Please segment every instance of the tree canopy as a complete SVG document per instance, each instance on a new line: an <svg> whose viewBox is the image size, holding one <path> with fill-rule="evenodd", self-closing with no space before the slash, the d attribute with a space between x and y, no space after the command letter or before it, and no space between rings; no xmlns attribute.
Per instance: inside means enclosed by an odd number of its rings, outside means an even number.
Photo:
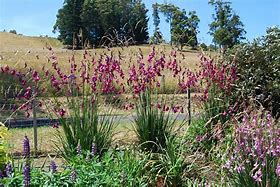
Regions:
<svg viewBox="0 0 280 187"><path fill-rule="evenodd" d="M59 32L59 38L64 44L76 47L83 47L83 45L90 44L91 46L110 45L124 45L125 43L134 44L139 44L147 42L148 38L148 19L146 14L148 10L145 7L141 0L65 0L62 8L58 12L56 22L54 26L54 30Z"/></svg>
<svg viewBox="0 0 280 187"><path fill-rule="evenodd" d="M233 11L231 7L231 3L227 1L217 0L209 0L209 4L214 6L215 8L215 14L213 14L213 18L214 18L213 22L209 25L210 27L210 32L209 32L213 37L213 42L218 45L222 48L230 48L235 45L241 42L239 41L245 38L242 36L246 33L243 27L244 27L243 23L241 21L239 16L235 13Z"/></svg>
<svg viewBox="0 0 280 187"><path fill-rule="evenodd" d="M186 10L184 9L182 10L178 7L173 4L159 4L155 3L157 4L153 4L153 18L155 29L154 34L155 32L154 36L158 33L160 33L159 28L160 19L159 18L159 12L163 13L163 14L166 18L166 22L170 23L171 40L171 44L173 43L181 46L181 49L184 45L188 45L194 48L198 43L197 39L198 27L199 19L195 11L191 11L187 14Z"/></svg>

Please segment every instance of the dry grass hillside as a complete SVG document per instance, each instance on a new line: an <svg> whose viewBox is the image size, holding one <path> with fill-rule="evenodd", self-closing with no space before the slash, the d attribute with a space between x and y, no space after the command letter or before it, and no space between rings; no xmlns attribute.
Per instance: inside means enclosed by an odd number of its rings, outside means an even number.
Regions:
<svg viewBox="0 0 280 187"><path fill-rule="evenodd" d="M36 68L40 68L44 65L48 66L47 62L47 56L49 56L49 52L45 46L51 46L56 54L61 67L68 66L68 59L74 54L78 62L82 58L83 50L77 50L75 51L64 49L62 43L57 40L53 38L39 37L33 37L18 35L10 33L0 32L0 65L8 65L16 67L22 67L26 63L31 66ZM143 45L141 46L119 47L108 49L101 48L88 50L95 56L105 53L112 53L116 55L121 54L122 60L127 64L136 61L136 56L139 52L140 48L144 56L146 56L151 52L152 47L148 45ZM187 50L179 53L178 57L183 66L193 69L195 65L198 60L198 51ZM165 45L159 45L155 47L160 51L165 51L165 54L170 54L172 47Z"/></svg>

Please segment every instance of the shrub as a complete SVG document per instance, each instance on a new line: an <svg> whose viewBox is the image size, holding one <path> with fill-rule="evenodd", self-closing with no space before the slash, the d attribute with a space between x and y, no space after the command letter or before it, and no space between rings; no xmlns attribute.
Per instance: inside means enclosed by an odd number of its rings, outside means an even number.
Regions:
<svg viewBox="0 0 280 187"><path fill-rule="evenodd" d="M230 61L234 60L237 65L238 70L239 74L239 80L237 85L239 91L236 95L242 100L247 100L251 97L257 100L257 103L263 105L267 109L271 111L273 116L278 117L280 116L280 102L279 104L280 96L280 52L280 28L278 27L267 28L266 35L255 39L253 42L235 46L233 50L229 51L227 55L225 55L226 60Z"/></svg>

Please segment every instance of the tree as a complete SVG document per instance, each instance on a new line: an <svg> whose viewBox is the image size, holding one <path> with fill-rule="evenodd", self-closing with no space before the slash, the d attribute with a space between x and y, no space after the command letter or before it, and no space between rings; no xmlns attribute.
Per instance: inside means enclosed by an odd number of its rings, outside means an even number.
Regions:
<svg viewBox="0 0 280 187"><path fill-rule="evenodd" d="M163 13L166 18L166 21L171 23L170 24L171 40L171 46L173 42L174 43L181 46L181 50L182 49L184 45L190 45L193 49L198 44L197 40L198 26L199 21L200 21L195 11L192 11L187 14L185 10L179 10L181 9L173 4L157 4L157 3L153 5L154 12L153 10L153 15L155 30L154 37L155 39L156 34L160 33L159 31L159 27L158 27L160 22L159 17L159 11Z"/></svg>
<svg viewBox="0 0 280 187"><path fill-rule="evenodd" d="M175 13L180 9L173 4L159 4L159 10L163 13L166 18L166 22L170 23L170 30L172 35L172 25L173 27L172 21L174 14ZM171 35L171 46L173 41L172 39L173 39Z"/></svg>
<svg viewBox="0 0 280 187"><path fill-rule="evenodd" d="M86 35L86 37L88 40L89 44L94 45L98 44L101 39L103 35L102 36L103 31L100 22L100 16L98 11L97 4L95 0L85 0L84 3L82 12L81 17L82 23L83 23Z"/></svg>
<svg viewBox="0 0 280 187"><path fill-rule="evenodd" d="M178 8L174 13L173 15L172 24L172 31L171 29L172 36L172 40L176 43L180 45L181 45L181 49L182 49L184 45L188 45L194 48L196 47L198 43L197 38L197 32L199 20L198 16L197 16L195 11L193 11L189 12L188 17L185 10L180 11Z"/></svg>
<svg viewBox="0 0 280 187"><path fill-rule="evenodd" d="M16 34L17 34L16 30L12 29L14 30L10 30L9 33ZM5 32L5 31L4 30L4 32Z"/></svg>
<svg viewBox="0 0 280 187"><path fill-rule="evenodd" d="M131 12L129 12L129 24L133 34L133 40L134 40L136 44L146 43L149 37L147 36L149 35L148 30L148 20L149 20L147 16L148 9L145 8L145 4L141 2L143 1L137 0L139 1L132 1L132 6L130 7L133 7Z"/></svg>
<svg viewBox="0 0 280 187"><path fill-rule="evenodd" d="M197 36L198 32L198 24L200 21L200 20L196 14L196 12L194 11L190 11L188 15L188 22L187 20L188 28L188 45L189 45L194 49L198 44Z"/></svg>
<svg viewBox="0 0 280 187"><path fill-rule="evenodd" d="M156 3L152 5L153 11L153 15L152 13L153 19L153 23L155 28L154 29L154 33L152 37L152 42L155 44L161 43L162 41L162 33L160 31L159 26L160 22L159 11L159 4Z"/></svg>
<svg viewBox="0 0 280 187"><path fill-rule="evenodd" d="M148 25L147 10L141 0L69 0L65 0L62 8L58 12L56 23L54 27L54 31L60 31L59 39L68 45L72 45L73 39L78 42L77 47L88 42L94 46L105 45L121 45L125 42L134 43L145 43L148 39Z"/></svg>
<svg viewBox="0 0 280 187"><path fill-rule="evenodd" d="M244 34L246 33L243 27L244 27L243 23L241 22L240 18L237 14L233 13L233 11L231 7L231 3L227 1L217 0L209 0L209 4L214 6L215 8L215 14L213 14L214 21L209 25L210 27L210 32L209 32L213 37L213 41L214 43L219 45L221 49L225 49L230 48L239 43L240 43L240 40L244 39Z"/></svg>
<svg viewBox="0 0 280 187"><path fill-rule="evenodd" d="M181 11L178 9L175 11L174 11L171 24L171 40L177 45L181 45L181 50L183 47L183 46L187 44L188 40L188 20L185 9Z"/></svg>
<svg viewBox="0 0 280 187"><path fill-rule="evenodd" d="M81 16L84 0L64 0L64 4L62 8L58 10L57 18L56 22L54 26L54 32L57 31L60 33L58 37L65 45L71 45L73 44L77 47L83 44L83 42L81 36L83 35L83 31L85 30L82 23Z"/></svg>

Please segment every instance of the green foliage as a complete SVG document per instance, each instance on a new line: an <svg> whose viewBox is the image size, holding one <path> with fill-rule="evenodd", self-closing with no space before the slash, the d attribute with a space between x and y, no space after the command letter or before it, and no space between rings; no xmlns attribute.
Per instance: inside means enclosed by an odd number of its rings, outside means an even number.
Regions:
<svg viewBox="0 0 280 187"><path fill-rule="evenodd" d="M244 44L237 46L226 54L225 57L228 61L234 60L238 66L239 80L237 86L239 91L237 94L241 100L247 100L251 97L255 98L265 108L270 110L274 116L279 116L280 112L279 108L280 108L279 100L280 98L280 35L280 28L278 27L267 28L267 33L266 35L256 39L251 43Z"/></svg>
<svg viewBox="0 0 280 187"><path fill-rule="evenodd" d="M95 95L89 96L85 95L81 97L74 97L68 98L67 106L68 106L67 110L69 111L69 118L59 118L60 125L61 125L63 130L63 134L58 130L57 134L59 141L56 146L64 158L69 159L74 155L76 155L78 150L77 151L79 145L83 153L91 150L93 142L97 147L97 154L102 154L109 149L111 143L113 131L116 126L117 121L116 121L114 116L110 117L106 116L100 116L98 103L98 99ZM106 114L110 115L110 112Z"/></svg>
<svg viewBox="0 0 280 187"><path fill-rule="evenodd" d="M240 19L240 18L237 14L233 13L232 9L230 5L231 3L227 1L217 0L210 0L209 3L215 7L215 14L213 15L214 21L209 25L210 27L210 32L209 32L213 37L213 42L217 44L221 47L225 49L229 47L230 48L239 43L240 43L240 40L244 39L243 35L245 34L245 30L243 28L244 26Z"/></svg>
<svg viewBox="0 0 280 187"><path fill-rule="evenodd" d="M148 38L148 20L146 15L147 11L144 4L140 1L122 0L124 1L112 0L84 0L80 1L72 0L65 0L63 7L58 12L56 23L54 27L54 31L60 31L59 39L68 45L72 45L74 40L74 45L77 47L83 47L83 45L91 45L98 46L103 44L118 45L125 43L123 42L135 43L137 44L146 42Z"/></svg>
<svg viewBox="0 0 280 187"><path fill-rule="evenodd" d="M61 171L54 172L48 171L43 171L39 169L32 168L31 175L31 186L94 186L132 186L148 186L147 181L145 170L145 166L147 162L148 156L134 152L130 150L126 150L118 152L106 152L102 158L97 156L90 159L86 159L80 156L73 157L71 163L65 168ZM11 178L4 178L1 182L7 186L23 186L23 175L21 169L16 169L16 170Z"/></svg>
<svg viewBox="0 0 280 187"><path fill-rule="evenodd" d="M160 151L160 147L165 148L166 146L166 138L170 138L172 135L172 130L174 126L176 119L172 119L170 114L165 114L164 109L153 106L151 94L150 90L147 90L139 95L138 103L136 105L136 116L134 124L135 126L135 131L138 137L138 141L143 149L149 151L156 152ZM163 107L164 101L159 102Z"/></svg>
<svg viewBox="0 0 280 187"><path fill-rule="evenodd" d="M213 121L210 123L214 124L218 122L224 123L229 119L228 116L229 115L223 115L223 112L228 111L228 109L230 105L231 97L226 94L222 91L220 89L217 85L213 84L208 90L208 98L207 100L203 102L203 107L205 111L205 115L206 119L211 120Z"/></svg>
<svg viewBox="0 0 280 187"><path fill-rule="evenodd" d="M188 173L192 167L192 163L186 163L186 159L184 154L185 152L186 151L182 140L178 142L178 139L174 138L168 138L170 139L166 139L166 146L165 148L161 148L161 153L156 154L155 157L156 158L154 164L152 168L152 171L157 174L156 175L157 180L162 179L163 179L163 184L169 186L185 186L182 184L184 184L187 178Z"/></svg>
<svg viewBox="0 0 280 187"><path fill-rule="evenodd" d="M138 154L130 150L125 150L118 152L109 152L104 155L99 162L99 158L93 158L89 163L85 160L81 162L79 159L75 162L72 163L73 167L77 173L78 177L76 181L76 185L81 186L101 186L110 184L112 186L147 186L147 179L144 172L148 157L144 155Z"/></svg>

